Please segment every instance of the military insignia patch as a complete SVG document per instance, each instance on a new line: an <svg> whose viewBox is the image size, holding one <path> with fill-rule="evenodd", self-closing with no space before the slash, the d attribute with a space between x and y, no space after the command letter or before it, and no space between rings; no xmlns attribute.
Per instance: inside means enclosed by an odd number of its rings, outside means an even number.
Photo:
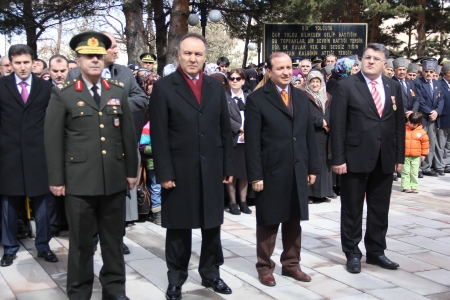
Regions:
<svg viewBox="0 0 450 300"><path fill-rule="evenodd" d="M106 105L111 106L120 106L121 104L120 100L118 99L113 99L113 98L109 100L108 101Z"/></svg>
<svg viewBox="0 0 450 300"><path fill-rule="evenodd" d="M119 85L122 87L124 87L124 84L121 82L119 82Z"/></svg>
<svg viewBox="0 0 450 300"><path fill-rule="evenodd" d="M62 84L58 84L57 86L60 90L61 89L64 87Z"/></svg>
<svg viewBox="0 0 450 300"><path fill-rule="evenodd" d="M105 87L105 88L109 90L111 88L107 80L103 79L103 83Z"/></svg>
<svg viewBox="0 0 450 300"><path fill-rule="evenodd" d="M80 80L79 79L76 83L76 85L75 90L78 91L82 91L82 81Z"/></svg>
<svg viewBox="0 0 450 300"><path fill-rule="evenodd" d="M76 104L79 106L85 106L85 102L81 101L80 101Z"/></svg>
<svg viewBox="0 0 450 300"><path fill-rule="evenodd" d="M115 127L119 127L120 125L120 120L117 116L117 118L114 118L113 123L113 124Z"/></svg>

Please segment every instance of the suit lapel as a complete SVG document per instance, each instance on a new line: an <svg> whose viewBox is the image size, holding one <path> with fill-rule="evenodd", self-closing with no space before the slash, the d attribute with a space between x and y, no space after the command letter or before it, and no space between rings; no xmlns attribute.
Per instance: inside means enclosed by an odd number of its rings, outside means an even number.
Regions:
<svg viewBox="0 0 450 300"><path fill-rule="evenodd" d="M39 93L41 89L42 85L42 79L41 79L36 76L32 74L32 82L29 96L26 105L25 103L25 107L28 107L30 104L36 97Z"/></svg>
<svg viewBox="0 0 450 300"><path fill-rule="evenodd" d="M369 105L377 115L379 115L373 99L372 95L362 74L360 72L355 76L357 76L356 81L356 86L357 88L363 96L368 103Z"/></svg>
<svg viewBox="0 0 450 300"><path fill-rule="evenodd" d="M265 92L266 92L266 98L276 107L286 114L292 119L292 117L288 109L284 103L282 99L280 94L274 84L269 80L263 87ZM290 88L292 89L292 87L290 84Z"/></svg>
<svg viewBox="0 0 450 300"><path fill-rule="evenodd" d="M192 106L198 111L199 107L198 103L194 94L191 90L188 84L186 83L181 74L179 74L179 71L175 71L177 72L174 72L173 82L175 85L175 89L178 94ZM205 85L205 78L203 78L203 85ZM203 94L203 90L202 88L202 92Z"/></svg>
<svg viewBox="0 0 450 300"><path fill-rule="evenodd" d="M211 83L210 78L205 75L203 75L202 92L202 96L200 104L199 110L201 110L205 107L212 95L213 90L211 86Z"/></svg>
<svg viewBox="0 0 450 300"><path fill-rule="evenodd" d="M15 77L13 72L12 74L6 77L7 82L6 85L10 92L14 97L14 98L21 106L25 106L25 105L20 94L19 93L17 86L15 82Z"/></svg>
<svg viewBox="0 0 450 300"><path fill-rule="evenodd" d="M100 111L103 110L109 100L114 97L112 90L107 88L103 82L103 78L101 83L102 87L101 94L100 109L99 109ZM121 101L121 105L123 103L124 99L118 99Z"/></svg>
<svg viewBox="0 0 450 300"><path fill-rule="evenodd" d="M382 118L388 115L389 112L393 109L392 107L395 100L395 103L398 103L396 102L403 99L395 99L395 96L392 96L391 89L392 91L392 89L386 81L385 78L382 77L383 87L384 85L385 97L385 102L383 110ZM399 88L403 89L402 87Z"/></svg>
<svg viewBox="0 0 450 300"><path fill-rule="evenodd" d="M76 81L81 80L82 84L82 90L80 91L76 91L78 98L82 101L88 104L93 108L96 110L100 110L99 109L88 89L85 82L84 81L80 75ZM102 98L103 96L103 89L102 91Z"/></svg>

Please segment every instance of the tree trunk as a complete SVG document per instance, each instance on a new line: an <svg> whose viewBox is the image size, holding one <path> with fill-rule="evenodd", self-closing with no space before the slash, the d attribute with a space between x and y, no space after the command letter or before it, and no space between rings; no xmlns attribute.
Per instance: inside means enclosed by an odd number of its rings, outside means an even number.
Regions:
<svg viewBox="0 0 450 300"><path fill-rule="evenodd" d="M158 67L157 73L162 76L163 69L166 64L167 52L167 27L165 19L165 15L163 7L163 0L152 0L151 4L153 7L156 38L156 47Z"/></svg>
<svg viewBox="0 0 450 300"><path fill-rule="evenodd" d="M356 23L360 23L360 17L358 1L356 0L352 0L352 4L353 18L353 22Z"/></svg>
<svg viewBox="0 0 450 300"><path fill-rule="evenodd" d="M425 12L426 0L416 0L417 4L422 7L422 9L418 14L418 24L417 29L418 35L417 52L417 56L420 57L425 55L426 38L425 19Z"/></svg>
<svg viewBox="0 0 450 300"><path fill-rule="evenodd" d="M27 45L30 46L34 53L36 59L38 57L37 48L37 27L35 23L32 21L34 20L33 15L33 10L31 1L24 1L23 13L24 21L23 19L26 34L27 38Z"/></svg>
<svg viewBox="0 0 450 300"><path fill-rule="evenodd" d="M248 20L246 32L245 44L243 60L242 64L242 68L245 68L247 63L248 55L248 47L250 36L251 25L252 17L250 14L248 17Z"/></svg>
<svg viewBox="0 0 450 300"><path fill-rule="evenodd" d="M187 22L189 14L189 0L174 0L171 12L171 16L169 28L169 33L166 63L170 63L178 65L177 52L179 42L182 36L188 32L188 24Z"/></svg>
<svg viewBox="0 0 450 300"><path fill-rule="evenodd" d="M57 39L55 51L55 54L58 55L60 54L61 44L62 31L63 29L61 17L59 20L57 32Z"/></svg>
<svg viewBox="0 0 450 300"><path fill-rule="evenodd" d="M379 14L376 14L372 19L371 34L369 43L376 43L379 35L380 33L380 27L379 29L381 18Z"/></svg>
<svg viewBox="0 0 450 300"><path fill-rule="evenodd" d="M142 0L123 0L123 11L125 16L126 24L125 35L126 33L126 43L128 58L128 63L139 64L140 62L139 55L146 51L144 32L145 32L143 22L143 4Z"/></svg>

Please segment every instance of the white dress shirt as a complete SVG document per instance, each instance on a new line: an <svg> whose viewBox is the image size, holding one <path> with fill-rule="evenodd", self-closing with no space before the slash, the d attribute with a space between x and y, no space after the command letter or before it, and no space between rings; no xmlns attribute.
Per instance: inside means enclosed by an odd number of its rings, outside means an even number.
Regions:
<svg viewBox="0 0 450 300"><path fill-rule="evenodd" d="M93 86L93 84L85 78L82 76L83 79L86 85L86 87L89 91L91 95L92 97L93 95L93 91L91 89ZM98 86L97 92L101 97L101 92L102 88L101 83L101 77L96 84L97 88Z"/></svg>
<svg viewBox="0 0 450 300"><path fill-rule="evenodd" d="M20 85L21 82L24 81L27 83L26 90L27 88L28 94L30 94L32 81L32 77L31 73L30 76L25 80L20 79L15 73L15 80L16 84L19 94L23 93L22 92L22 87Z"/></svg>
<svg viewBox="0 0 450 300"><path fill-rule="evenodd" d="M383 109L383 111L385 106L386 96L381 74L375 81L377 82L376 87L378 92L380 96ZM366 81L369 90L372 94L372 80L368 78L361 72L361 73ZM397 99L394 101L402 101L402 99Z"/></svg>

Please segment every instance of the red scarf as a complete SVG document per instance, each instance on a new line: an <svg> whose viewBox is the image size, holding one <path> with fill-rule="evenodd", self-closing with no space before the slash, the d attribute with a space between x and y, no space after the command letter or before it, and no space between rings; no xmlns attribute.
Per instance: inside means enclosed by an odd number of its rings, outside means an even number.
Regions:
<svg viewBox="0 0 450 300"><path fill-rule="evenodd" d="M181 68L182 67L178 66L178 71L184 79L190 88L196 98L199 105L200 105L201 101L202 93L203 73L204 72L200 72L199 74L199 78L197 84L194 84L193 82L185 73Z"/></svg>

